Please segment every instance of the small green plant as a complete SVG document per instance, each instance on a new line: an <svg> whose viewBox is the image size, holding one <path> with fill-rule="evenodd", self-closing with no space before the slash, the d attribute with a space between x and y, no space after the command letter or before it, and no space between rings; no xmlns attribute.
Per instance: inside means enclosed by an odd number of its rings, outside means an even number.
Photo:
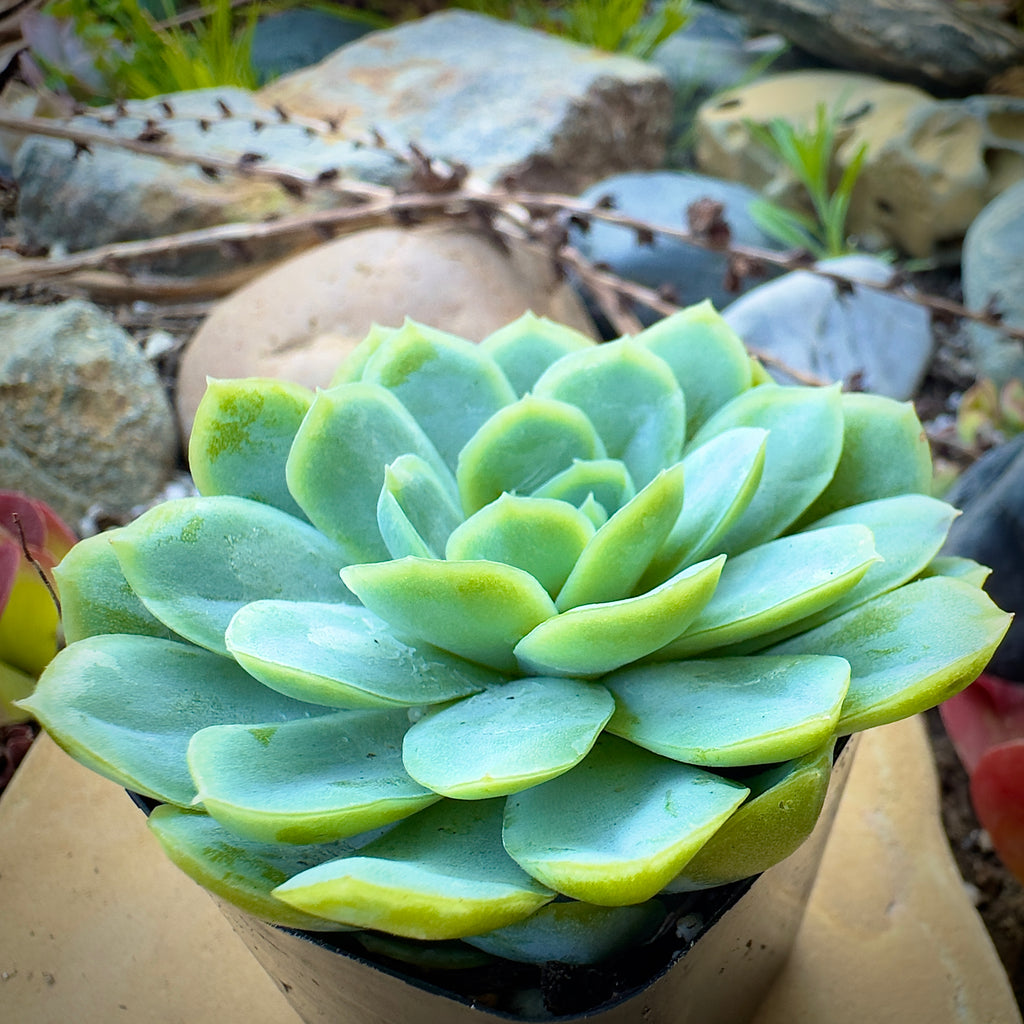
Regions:
<svg viewBox="0 0 1024 1024"><path fill-rule="evenodd" d="M1012 379L999 388L991 378L981 378L963 393L957 410L956 421L957 434L966 445L973 447L984 441L988 445L996 444L1006 440L1024 430L1024 383L1017 379Z"/></svg>
<svg viewBox="0 0 1024 1024"><path fill-rule="evenodd" d="M966 559L935 560L956 510L927 494L931 473L928 445L912 407L882 397L766 382L726 323L705 302L608 345L528 314L476 345L417 323L373 331L321 392L266 379L212 381L197 414L188 451L200 496L163 503L127 526L80 542L56 570L68 643L24 703L67 752L118 783L159 802L149 824L173 861L219 896L271 922L319 931L362 929L426 941L459 939L502 958L588 962L658 929L673 895L754 875L792 853L813 830L829 783L836 738L923 711L968 685L987 662L1010 622L979 587L984 574Z"/></svg>
<svg viewBox="0 0 1024 1024"><path fill-rule="evenodd" d="M782 118L773 118L766 126L747 121L747 128L755 139L787 165L805 191L814 215L805 214L763 199L752 204L751 213L764 231L788 246L809 251L817 258L837 257L850 252L846 223L851 198L867 154L867 144L861 144L844 169L836 186L832 187L832 165L836 147L836 129L840 117L828 112L825 104L818 104L814 122L809 128L801 128Z"/></svg>

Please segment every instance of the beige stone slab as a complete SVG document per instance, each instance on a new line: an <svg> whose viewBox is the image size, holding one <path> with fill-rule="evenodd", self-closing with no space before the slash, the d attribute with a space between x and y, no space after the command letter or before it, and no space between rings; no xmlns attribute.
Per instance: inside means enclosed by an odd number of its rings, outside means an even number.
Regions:
<svg viewBox="0 0 1024 1024"><path fill-rule="evenodd" d="M21 1024L150 1024L299 1024L299 1020L205 894L167 862L122 790L81 767L45 739L36 744L0 804L0 1018ZM1013 997L981 922L968 902L938 824L936 782L921 722L912 721L873 732L862 743L828 852L794 956L754 1022L764 1024L1021 1024Z"/></svg>

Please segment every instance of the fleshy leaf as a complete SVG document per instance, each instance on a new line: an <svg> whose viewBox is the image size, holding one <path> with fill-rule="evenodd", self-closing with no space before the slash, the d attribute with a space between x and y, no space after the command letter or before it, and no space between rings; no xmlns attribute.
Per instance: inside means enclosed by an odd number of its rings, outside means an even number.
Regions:
<svg viewBox="0 0 1024 1024"><path fill-rule="evenodd" d="M988 566L982 565L970 558L948 555L938 555L920 573L920 578L926 578L932 576L943 576L960 579L977 587L982 587L992 571Z"/></svg>
<svg viewBox="0 0 1024 1024"><path fill-rule="evenodd" d="M601 685L566 679L527 678L485 691L420 720L408 730L404 743L404 758L407 772L423 785L448 797L473 800L506 795L551 779L578 764L588 752L614 710L614 701Z"/></svg>
<svg viewBox="0 0 1024 1024"><path fill-rule="evenodd" d="M394 561L350 566L342 571L343 579L365 606L388 622L399 635L422 640L463 657L506 672L516 670L513 648L533 627L555 613L555 606L539 582L525 571L499 563L481 560L459 562L409 558Z"/></svg>
<svg viewBox="0 0 1024 1024"><path fill-rule="evenodd" d="M178 634L207 649L226 655L224 633L233 614L245 604L258 599L352 601L337 575L344 561L339 548L308 524L273 507L241 498L223 496L179 499L155 506L110 540L127 582L149 611Z"/></svg>
<svg viewBox="0 0 1024 1024"><path fill-rule="evenodd" d="M785 641L764 653L796 654L805 653L832 654L846 659L851 664L852 678L837 731L842 734L888 723L927 710L963 689L980 674L1007 630L1011 617L997 608L984 592L960 580L935 576L911 583L874 599L821 626Z"/></svg>
<svg viewBox="0 0 1024 1024"><path fill-rule="evenodd" d="M735 554L775 537L796 520L821 492L832 478L842 450L843 418L839 386L818 389L764 385L745 392L718 411L691 441L688 451L692 451L724 431L737 427L758 427L769 431L761 480L753 499L716 547L728 554Z"/></svg>
<svg viewBox="0 0 1024 1024"><path fill-rule="evenodd" d="M613 602L578 606L543 622L523 638L515 648L516 659L525 671L541 674L587 677L599 676L657 650L683 632L712 597L725 561L724 555L685 569L654 590L636 597Z"/></svg>
<svg viewBox="0 0 1024 1024"><path fill-rule="evenodd" d="M712 553L717 540L727 531L750 502L759 484L763 468L767 431L742 427L726 431L689 453L682 461L686 485L682 510L668 537L641 580L641 590L656 585L684 566Z"/></svg>
<svg viewBox="0 0 1024 1024"><path fill-rule="evenodd" d="M305 516L288 489L285 478L285 465L290 448L300 424L315 396L306 388L291 382L258 378L235 380L208 379L206 391L198 406L189 441L189 465L197 490L203 495L236 495L271 505L301 519Z"/></svg>
<svg viewBox="0 0 1024 1024"><path fill-rule="evenodd" d="M684 867L682 872L665 887L666 892L687 891L721 885L758 874L792 854L808 837L813 830L822 809L831 776L834 741L830 739L819 749L800 758L744 778L743 782L751 788L751 795Z"/></svg>
<svg viewBox="0 0 1024 1024"><path fill-rule="evenodd" d="M384 326L373 322L366 336L343 360L336 370L329 384L330 389L342 384L360 381L366 366L372 356L385 341L398 332L400 328Z"/></svg>
<svg viewBox="0 0 1024 1024"><path fill-rule="evenodd" d="M706 420L721 407L752 386L751 363L741 339L707 300L674 313L635 336L637 340L670 366L685 394L687 418L686 436L692 436Z"/></svg>
<svg viewBox="0 0 1024 1024"><path fill-rule="evenodd" d="M458 938L501 927L525 918L551 900L554 894L530 877L506 854L501 841L502 798L478 801L443 801L396 825L389 833L367 845L355 856L338 859L303 872L273 891L275 896L305 911L340 922L417 939L443 939Z"/></svg>
<svg viewBox="0 0 1024 1024"><path fill-rule="evenodd" d="M616 711L607 730L665 757L705 767L731 767L783 761L806 754L826 741L836 727L850 678L850 665L841 658L820 656L784 657L755 656L685 661L625 668L602 679L616 699Z"/></svg>
<svg viewBox="0 0 1024 1024"><path fill-rule="evenodd" d="M971 801L981 824L989 833L999 857L1020 881L1024 878L1024 786L1024 739L1015 739L986 751L971 778Z"/></svg>
<svg viewBox="0 0 1024 1024"><path fill-rule="evenodd" d="M533 496L562 500L579 507L591 496L606 510L616 511L635 496L636 488L624 463L611 459L594 460L575 460L571 466L553 477L534 492Z"/></svg>
<svg viewBox="0 0 1024 1024"><path fill-rule="evenodd" d="M188 748L188 762L201 802L210 815L241 837L268 843L322 843L353 836L406 817L440 798L414 781L402 767L401 741L410 724L405 710L340 712L311 719L275 724L212 726L194 734Z"/></svg>
<svg viewBox="0 0 1024 1024"><path fill-rule="evenodd" d="M667 760L617 738L604 735L581 765L553 780L507 798L503 836L506 849L535 879L570 897L605 906L618 906L644 902L662 889L747 796L747 789L694 767Z"/></svg>
<svg viewBox="0 0 1024 1024"><path fill-rule="evenodd" d="M180 809L168 803L154 808L147 823L169 859L197 883L234 906L270 922L285 927L316 931L350 930L345 926L302 912L270 895L272 889L294 875L325 861L353 852L376 834L325 844L297 846L253 842L235 835L206 814Z"/></svg>
<svg viewBox="0 0 1024 1024"><path fill-rule="evenodd" d="M36 678L0 660L0 726L11 725L30 720L32 716L29 711L17 706L15 702L23 701L30 696L36 686Z"/></svg>
<svg viewBox="0 0 1024 1024"><path fill-rule="evenodd" d="M244 606L232 619L226 634L228 650L243 667L264 684L296 699L333 708L405 707L440 703L466 696L501 681L501 676L427 644L412 646L395 638L385 622L363 607L319 603L260 601Z"/></svg>
<svg viewBox="0 0 1024 1024"><path fill-rule="evenodd" d="M485 423L467 443L460 454L456 474L464 511L468 516L504 493L531 494L552 477L571 466L576 459L588 460L606 457L605 449L593 426L581 410L568 403L528 396L500 410Z"/></svg>
<svg viewBox="0 0 1024 1024"><path fill-rule="evenodd" d="M780 538L731 558L726 564L714 596L685 633L654 656L660 661L688 657L769 633L830 605L857 584L877 559L871 532L866 526L855 524L829 527L807 533Z"/></svg>
<svg viewBox="0 0 1024 1024"><path fill-rule="evenodd" d="M448 540L444 555L450 561L480 559L504 563L522 569L537 579L553 598L566 581L581 552L595 532L592 522L573 505L561 500L515 496L504 494L477 512L455 529Z"/></svg>
<svg viewBox="0 0 1024 1024"><path fill-rule="evenodd" d="M679 461L685 431L686 417L683 393L670 368L661 360L629 337L563 356L538 379L534 389L535 396L568 402L582 409L596 429L609 456L624 462L637 486L645 486L663 468Z"/></svg>
<svg viewBox="0 0 1024 1024"><path fill-rule="evenodd" d="M528 311L514 321L485 338L478 346L496 361L520 397L531 391L541 374L555 361L568 353L593 347L595 343L582 333Z"/></svg>
<svg viewBox="0 0 1024 1024"><path fill-rule="evenodd" d="M495 361L476 345L455 336L407 319L402 328L383 341L368 360L362 374L363 382L378 384L395 395L420 426L449 467L454 470L460 450L481 425L500 408L515 401L517 396Z"/></svg>
<svg viewBox="0 0 1024 1024"><path fill-rule="evenodd" d="M580 605L619 600L630 595L677 519L683 503L683 466L677 464L661 473L599 528L583 550L574 568L555 601L560 612Z"/></svg>
<svg viewBox="0 0 1024 1024"><path fill-rule="evenodd" d="M160 800L188 807L196 793L186 762L187 746L194 732L212 725L253 722L281 722L323 713L323 709L294 701L258 683L231 660L185 644L144 636L100 635L83 640L61 651L43 674L32 697L23 702L62 748L86 766L127 788Z"/></svg>
<svg viewBox="0 0 1024 1024"><path fill-rule="evenodd" d="M389 557L377 524L377 505L387 466L404 453L421 457L455 495L450 471L412 416L388 390L372 384L349 383L318 393L297 434L286 464L287 485L310 520L321 532L341 546L348 561L371 561Z"/></svg>
<svg viewBox="0 0 1024 1024"><path fill-rule="evenodd" d="M443 553L448 536L462 520L462 515L445 484L426 461L415 455L402 455L385 469L385 476L377 507L378 528L392 558L414 555L422 557L438 557Z"/></svg>

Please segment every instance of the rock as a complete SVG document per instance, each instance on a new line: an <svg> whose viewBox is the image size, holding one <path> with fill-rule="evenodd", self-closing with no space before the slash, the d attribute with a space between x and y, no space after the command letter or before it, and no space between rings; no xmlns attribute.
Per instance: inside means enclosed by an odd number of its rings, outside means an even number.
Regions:
<svg viewBox="0 0 1024 1024"><path fill-rule="evenodd" d="M77 299L54 306L0 305L0 476L6 488L20 490L48 503L68 522L75 525L95 503L116 516L151 498L172 473L179 455L173 415L162 385L129 336L95 306Z"/></svg>
<svg viewBox="0 0 1024 1024"><path fill-rule="evenodd" d="M980 90L993 74L1024 61L1024 35L985 12L979 5L949 3L944 0L858 0L857 4L836 0L723 0L724 7L751 16L759 25L778 32L801 47L839 67L874 73L897 80L911 82L935 92L960 95Z"/></svg>
<svg viewBox="0 0 1024 1024"><path fill-rule="evenodd" d="M1024 182L1018 182L987 205L968 230L963 247L962 276L965 301L970 308L983 309L992 304L1003 316L1006 325L1024 329ZM1000 386L1011 378L1024 379L1024 345L980 324L968 323L968 330L973 358L977 364L980 376L993 378Z"/></svg>
<svg viewBox="0 0 1024 1024"><path fill-rule="evenodd" d="M709 298L719 309L733 300L740 292L728 290L726 278L728 261L725 255L657 235L652 244L639 244L634 230L593 220L588 231L573 228L570 241L590 260L607 265L619 275L654 289L667 284L673 291L675 300L684 306ZM685 172L665 171L624 174L605 179L584 192L580 198L592 203L609 196L618 212L660 224L685 226L688 205L705 197L723 203L734 241L749 245L772 248L772 241L756 225L748 209L758 195L745 186ZM637 313L645 323L653 322L657 315L638 308ZM758 282L748 279L739 285L742 292Z"/></svg>
<svg viewBox="0 0 1024 1024"><path fill-rule="evenodd" d="M478 180L493 183L512 175L522 187L576 192L604 176L619 171L654 167L662 164L671 117L670 88L659 71L645 62L576 45L538 31L463 11L448 10L368 36L349 45L316 66L285 77L259 91L262 100L311 117L344 118L345 128L364 132L375 126L388 140L413 141L431 156L464 163Z"/></svg>
<svg viewBox="0 0 1024 1024"><path fill-rule="evenodd" d="M251 51L252 63L261 85L279 76L314 64L341 47L367 34L373 27L368 21L351 19L323 11L291 8L260 19L254 30Z"/></svg>
<svg viewBox="0 0 1024 1024"><path fill-rule="evenodd" d="M1024 435L1019 435L1013 440L990 451L965 471L945 496L945 500L964 510L951 528L942 553L971 558L993 569L984 588L1004 611L1024 612L1024 549L1020 543L1024 532ZM985 671L1006 679L1024 681L1024 618L1019 613Z"/></svg>
<svg viewBox="0 0 1024 1024"><path fill-rule="evenodd" d="M327 385L343 357L366 335L373 323L399 327L406 316L477 342L529 309L594 335L595 329L569 285L558 282L547 259L524 250L505 254L485 236L452 226L432 225L413 229L379 228L352 234L294 257L256 279L216 306L184 350L178 382L177 406L183 434L187 436L208 375L215 377L271 376L296 381L310 387Z"/></svg>
<svg viewBox="0 0 1024 1024"><path fill-rule="evenodd" d="M60 246L72 250L202 228L229 221L257 221L297 212L304 203L272 182L233 175L213 181L194 165L183 165L98 145L74 159L72 143L34 136L25 140L15 158L14 171L19 190L18 215L23 241L30 246ZM336 166L347 176L383 183L399 183L409 173L393 156L372 147L359 148L349 138L308 132L302 124L281 123L277 115L242 89L210 89L125 104L128 116L118 118L111 107L73 118L70 124L136 138L150 119L166 134L161 143L180 151L237 160L244 153L259 153L264 163L315 173ZM215 248L161 266L178 273L203 273L223 258ZM321 190L304 208L340 205L340 196ZM259 256L270 258L290 251L290 243L279 242L259 247ZM169 119L161 104L170 101L175 116ZM223 103L233 116L224 116Z"/></svg>
<svg viewBox="0 0 1024 1024"><path fill-rule="evenodd" d="M924 376L931 356L932 344L929 311L905 300L866 289L843 293L830 281L799 270L757 288L727 307L723 317L753 350L770 354L788 367L827 380L857 380L863 389L901 400L913 398ZM852 256L824 261L819 265L858 279L885 282L893 272L885 262L869 256ZM793 377L768 365L769 372L782 382L793 383Z"/></svg>
<svg viewBox="0 0 1024 1024"><path fill-rule="evenodd" d="M988 200L1024 176L1024 100L998 96L977 96L961 101L937 101L913 86L892 84L870 76L836 72L801 71L769 76L747 87L726 92L701 106L697 123L697 163L707 173L748 184L779 203L799 207L807 204L791 170L753 138L749 122L764 126L777 117L798 125L809 125L820 103L839 117L838 144L833 158L832 178L836 181L863 144L868 151L849 209L848 228L865 246L878 249L895 246L916 257L928 257L949 244L958 245L969 225Z"/></svg>

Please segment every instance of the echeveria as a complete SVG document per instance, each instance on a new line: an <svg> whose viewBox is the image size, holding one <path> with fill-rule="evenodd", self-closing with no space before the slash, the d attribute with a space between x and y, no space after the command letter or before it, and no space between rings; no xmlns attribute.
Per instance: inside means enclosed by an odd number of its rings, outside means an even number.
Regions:
<svg viewBox="0 0 1024 1024"><path fill-rule="evenodd" d="M172 858L203 884L268 920L311 927L372 929L418 939L463 939L506 956L605 956L609 946L585 938L595 927L632 936L658 918L659 894L726 883L761 871L793 851L812 830L826 791L836 737L922 711L963 688L981 671L1009 623L961 564L935 560L955 510L928 495L931 473L927 443L911 406L829 387L783 387L765 381L736 337L706 304L665 320L637 336L601 345L529 314L477 345L414 323L373 334L320 393L270 380L212 381L196 418L189 454L200 497L164 503L128 526L80 543L58 568L71 644L48 669L29 705L65 749L116 781L164 803L152 826Z"/></svg>

